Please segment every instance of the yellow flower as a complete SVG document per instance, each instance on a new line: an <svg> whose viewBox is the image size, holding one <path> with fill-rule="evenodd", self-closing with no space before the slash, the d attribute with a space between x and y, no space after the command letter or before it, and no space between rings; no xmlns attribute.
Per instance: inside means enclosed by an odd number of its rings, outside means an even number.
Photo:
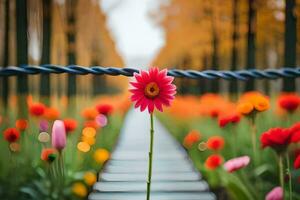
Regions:
<svg viewBox="0 0 300 200"><path fill-rule="evenodd" d="M90 186L91 186L97 181L97 177L95 173L91 172L87 172L85 173L83 178L86 184Z"/></svg>
<svg viewBox="0 0 300 200"><path fill-rule="evenodd" d="M82 135L82 141L90 145L91 146L95 144L95 137L89 137L84 135L83 137Z"/></svg>
<svg viewBox="0 0 300 200"><path fill-rule="evenodd" d="M259 97L255 98L254 102L254 106L256 110L261 112L269 109L270 105L269 100L266 98L262 96L257 96Z"/></svg>
<svg viewBox="0 0 300 200"><path fill-rule="evenodd" d="M98 163L102 163L101 164L108 160L110 156L110 153L105 149L97 149L94 154L93 156L95 161Z"/></svg>
<svg viewBox="0 0 300 200"><path fill-rule="evenodd" d="M88 137L95 137L96 133L96 129L92 127L85 127L82 132L82 135Z"/></svg>
<svg viewBox="0 0 300 200"><path fill-rule="evenodd" d="M85 153L89 151L90 149L90 145L88 143L84 142L79 142L77 145L77 149L80 151Z"/></svg>
<svg viewBox="0 0 300 200"><path fill-rule="evenodd" d="M254 107L250 102L245 102L238 104L237 109L237 111L241 114L245 115L251 113L253 111Z"/></svg>
<svg viewBox="0 0 300 200"><path fill-rule="evenodd" d="M83 183L79 182L75 183L74 183L72 187L72 190L73 194L82 198L86 196L88 192L86 187Z"/></svg>

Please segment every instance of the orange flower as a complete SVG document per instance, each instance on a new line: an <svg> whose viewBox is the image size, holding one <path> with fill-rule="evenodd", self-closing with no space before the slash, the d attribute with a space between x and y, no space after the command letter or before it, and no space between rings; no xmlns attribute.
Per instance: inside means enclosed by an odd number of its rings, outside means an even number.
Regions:
<svg viewBox="0 0 300 200"><path fill-rule="evenodd" d="M75 130L77 126L77 121L74 119L65 119L63 120L66 130L66 132L69 133Z"/></svg>
<svg viewBox="0 0 300 200"><path fill-rule="evenodd" d="M212 154L214 155L210 155L206 160L205 163L205 167L210 170L214 170L220 166L223 162L223 157L217 154Z"/></svg>
<svg viewBox="0 0 300 200"><path fill-rule="evenodd" d="M87 108L82 111L82 115L85 119L90 120L94 120L98 114L97 110L93 108Z"/></svg>
<svg viewBox="0 0 300 200"><path fill-rule="evenodd" d="M209 138L206 144L207 148L211 150L217 151L223 149L225 142L223 138L224 137L218 136L213 136Z"/></svg>
<svg viewBox="0 0 300 200"><path fill-rule="evenodd" d="M249 102L246 102L238 104L237 109L237 111L241 114L246 115L252 112L254 108L253 104L252 104Z"/></svg>
<svg viewBox="0 0 300 200"><path fill-rule="evenodd" d="M44 115L45 118L49 120L55 120L59 118L60 114L58 110L58 109L50 107L48 108L46 108Z"/></svg>
<svg viewBox="0 0 300 200"><path fill-rule="evenodd" d="M42 116L45 112L45 111L46 108L44 104L40 103L32 103L29 107L29 111L31 115L38 117Z"/></svg>
<svg viewBox="0 0 300 200"><path fill-rule="evenodd" d="M85 127L91 127L96 129L100 127L99 126L97 122L93 120L89 121L86 121L84 124Z"/></svg>
<svg viewBox="0 0 300 200"><path fill-rule="evenodd" d="M28 126L28 123L26 119L17 119L15 124L16 128L20 130L20 131L24 131Z"/></svg>
<svg viewBox="0 0 300 200"><path fill-rule="evenodd" d="M53 148L45 148L47 149L43 149L41 153L41 160L45 161L50 163L54 161L56 157L56 150Z"/></svg>
<svg viewBox="0 0 300 200"><path fill-rule="evenodd" d="M260 112L268 110L270 106L270 103L268 98L262 94L258 92L248 92L241 96L240 101L240 102L237 107L237 111L242 114L244 115L251 114L253 110Z"/></svg>
<svg viewBox="0 0 300 200"><path fill-rule="evenodd" d="M193 145L194 144L200 140L201 135L197 130L193 130L191 131L186 135L184 139L183 144L186 148L191 148Z"/></svg>
<svg viewBox="0 0 300 200"><path fill-rule="evenodd" d="M261 112L264 111L268 110L270 106L269 99L265 98L267 97L261 96L257 96L254 100L254 107L256 110Z"/></svg>

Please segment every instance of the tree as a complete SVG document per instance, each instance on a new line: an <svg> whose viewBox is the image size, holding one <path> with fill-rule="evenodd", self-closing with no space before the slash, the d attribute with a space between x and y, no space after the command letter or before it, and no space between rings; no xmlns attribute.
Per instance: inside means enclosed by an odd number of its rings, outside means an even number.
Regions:
<svg viewBox="0 0 300 200"><path fill-rule="evenodd" d="M76 11L75 11L77 4L77 0L67 0L67 23L68 28L67 32L68 48L68 53L67 51L68 57L68 63L69 65L74 64L76 64L76 19L75 15ZM76 75L70 74L68 76L68 86L67 93L68 97L71 97L75 95L76 93Z"/></svg>
<svg viewBox="0 0 300 200"><path fill-rule="evenodd" d="M6 67L9 65L9 39L10 21L10 14L9 16L10 10L10 2L11 1L7 0L5 2L5 16L4 38L3 43L4 41L3 54L3 66ZM4 76L6 77L2 77L2 98L4 106L5 107L6 107L8 102L9 88L8 77Z"/></svg>
<svg viewBox="0 0 300 200"><path fill-rule="evenodd" d="M296 24L297 24L296 19L296 14L294 11L296 7L296 3L295 0L286 0L285 3L286 3L285 8L285 35L284 56L284 67L296 67L296 43L297 39L296 37L297 33ZM293 91L295 91L295 79L291 78L285 78L283 84L283 90L288 92Z"/></svg>
<svg viewBox="0 0 300 200"><path fill-rule="evenodd" d="M17 66L22 67L22 65L24 65L28 64L28 39L27 35L28 31L27 18L27 0L16 0L16 50ZM17 81L18 103L18 112L20 117L26 117L27 113L26 108L26 97L28 93L28 79L26 75L18 75L17 77Z"/></svg>
<svg viewBox="0 0 300 200"><path fill-rule="evenodd" d="M234 71L237 70L238 51L237 43L239 35L238 34L238 6L239 0L232 0L232 40L231 59L231 66L230 70ZM233 81L230 81L229 91L234 94L235 92L236 94L238 89L237 86L237 81L235 80L231 80Z"/></svg>
<svg viewBox="0 0 300 200"><path fill-rule="evenodd" d="M247 59L246 68L249 69L255 69L255 53L256 49L255 45L256 31L256 4L255 0L248 0L248 24L247 43ZM254 81L255 80L251 79L246 83L246 87L245 89L246 91L253 90L254 88Z"/></svg>
<svg viewBox="0 0 300 200"><path fill-rule="evenodd" d="M51 64L50 57L51 59L51 33L52 13L52 0L45 0L42 2L43 6L43 32L42 51L41 64ZM48 100L48 99L50 95L50 75L48 74L41 74L40 89L40 95Z"/></svg>
<svg viewBox="0 0 300 200"><path fill-rule="evenodd" d="M17 60L17 64L20 68L23 64L24 65L28 64L28 39L27 35L28 31L27 32L28 27L27 22L27 1L25 0L16 0L16 39L17 47L16 45ZM27 76L25 75L18 75L17 80L17 87L18 93L22 95L26 95L28 92L28 83Z"/></svg>

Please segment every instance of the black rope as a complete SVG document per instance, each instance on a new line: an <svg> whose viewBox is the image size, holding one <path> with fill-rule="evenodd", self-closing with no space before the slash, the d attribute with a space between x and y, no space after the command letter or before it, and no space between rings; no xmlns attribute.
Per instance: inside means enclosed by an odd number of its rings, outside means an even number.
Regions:
<svg viewBox="0 0 300 200"><path fill-rule="evenodd" d="M300 77L300 67L296 68L287 68L275 69L255 70L257 69L249 70L227 71L221 71L207 70L203 71L189 70L172 69L168 70L168 75L181 78L202 79L215 79L236 80L240 80L245 81L249 79L275 79L287 77L288 78L295 78ZM38 66L26 65L18 67L13 66L5 67L0 67L0 76L30 75L33 74L48 74L53 73L57 74L66 73L80 75L92 74L97 75L106 75L117 76L121 75L130 77L135 72L139 72L139 69L129 68L105 67L98 66L86 67L75 65L62 66L56 65L48 64L46 65Z"/></svg>

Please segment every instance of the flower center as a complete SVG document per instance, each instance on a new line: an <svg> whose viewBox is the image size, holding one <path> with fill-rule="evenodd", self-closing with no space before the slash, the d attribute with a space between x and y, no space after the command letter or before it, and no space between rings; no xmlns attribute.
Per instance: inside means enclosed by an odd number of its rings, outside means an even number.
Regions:
<svg viewBox="0 0 300 200"><path fill-rule="evenodd" d="M154 98L159 95L160 90L158 86L155 82L151 82L147 84L144 91L145 96L147 96L149 98Z"/></svg>

